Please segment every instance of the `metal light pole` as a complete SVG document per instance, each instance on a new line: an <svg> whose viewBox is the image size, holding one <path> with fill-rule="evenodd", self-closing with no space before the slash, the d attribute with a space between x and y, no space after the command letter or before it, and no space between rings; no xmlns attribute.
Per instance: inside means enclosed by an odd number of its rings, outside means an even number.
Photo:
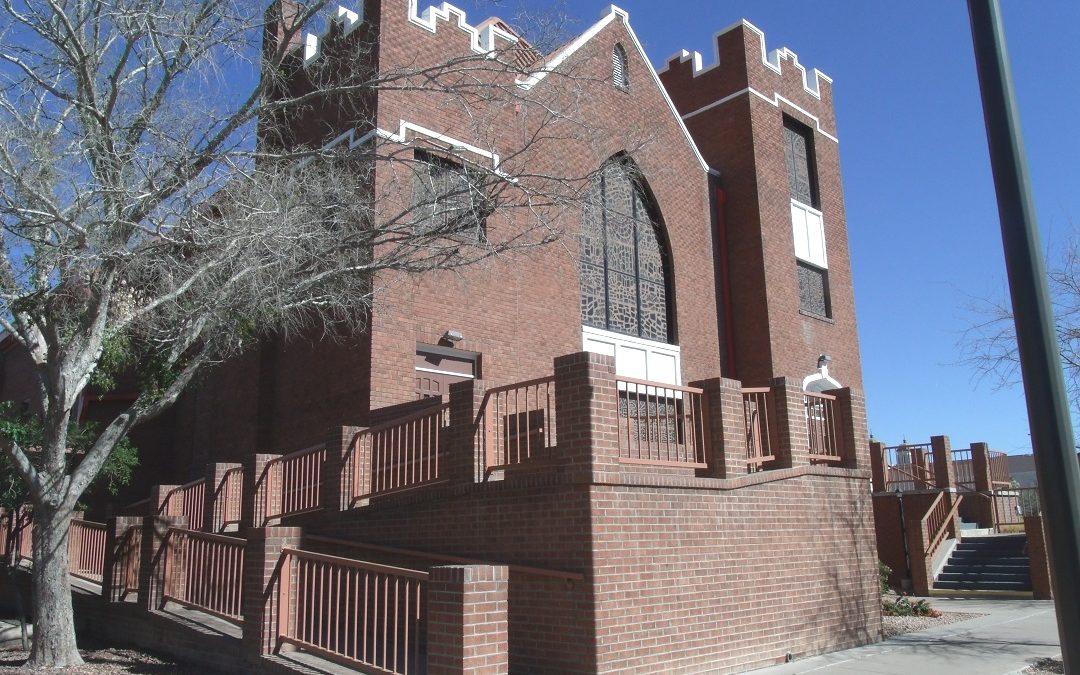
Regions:
<svg viewBox="0 0 1080 675"><path fill-rule="evenodd" d="M967 0L997 199L1031 435L1049 548L1060 640L1066 673L1080 672L1080 479L1046 275L1030 191L998 0Z"/></svg>

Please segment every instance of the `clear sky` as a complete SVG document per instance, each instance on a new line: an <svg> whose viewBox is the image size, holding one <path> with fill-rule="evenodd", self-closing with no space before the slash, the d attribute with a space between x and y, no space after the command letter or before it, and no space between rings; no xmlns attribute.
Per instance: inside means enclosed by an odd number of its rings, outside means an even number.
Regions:
<svg viewBox="0 0 1080 675"><path fill-rule="evenodd" d="M979 440L1010 453L1031 452L1026 411L1021 386L998 390L961 362L960 335L976 318L968 308L981 298L1004 298L1007 290L1000 234L965 2L928 0L905 2L748 0L625 0L617 4L629 12L631 24L657 69L679 49L697 50L711 64L713 34L744 17L764 31L768 50L788 46L808 68L816 67L833 79L869 422L873 435L889 443L925 441L932 434L950 435L955 448ZM1039 223L1050 252L1080 226L1080 132L1071 117L1080 109L1080 1L1048 0L1036 3L1004 0L1005 25ZM588 0L566 0L565 11L580 19L580 31L593 23L606 5ZM460 2L475 23L491 12L512 17L513 5Z"/></svg>

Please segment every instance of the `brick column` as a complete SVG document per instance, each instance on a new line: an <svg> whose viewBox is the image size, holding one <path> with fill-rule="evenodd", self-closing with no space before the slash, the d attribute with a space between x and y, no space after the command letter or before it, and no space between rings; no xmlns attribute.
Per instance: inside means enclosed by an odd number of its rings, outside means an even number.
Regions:
<svg viewBox="0 0 1080 675"><path fill-rule="evenodd" d="M711 378L706 380L693 382L689 386L702 388L707 423L706 444L708 468L702 473L707 477L732 478L747 474L747 433L741 381L725 378Z"/></svg>
<svg viewBox="0 0 1080 675"><path fill-rule="evenodd" d="M770 383L776 413L778 446L776 450L777 460L775 465L781 468L804 466L810 464L809 451L809 437L807 428L805 398L801 383L793 378L780 377L772 379Z"/></svg>
<svg viewBox="0 0 1080 675"><path fill-rule="evenodd" d="M502 674L508 673L508 568L504 566L467 565L433 567L430 571L427 594L428 612L427 642L428 674L433 675L444 675L469 673Z"/></svg>
<svg viewBox="0 0 1080 675"><path fill-rule="evenodd" d="M619 407L615 376L614 357L588 352L578 352L558 357L554 360L556 417L558 421L557 461L567 467L574 480L586 482L612 482L619 478Z"/></svg>
<svg viewBox="0 0 1080 675"><path fill-rule="evenodd" d="M165 560L167 549L166 535L170 527L182 528L186 526L186 518L182 516L144 516L142 520L142 534L138 588L138 604L140 608L149 611L160 609L164 603L163 593L167 582Z"/></svg>
<svg viewBox="0 0 1080 675"><path fill-rule="evenodd" d="M970 443L972 471L975 490L984 496L972 496L976 504L975 513L980 527L984 528L995 527L995 504L989 455L989 448L987 443Z"/></svg>
<svg viewBox="0 0 1080 675"><path fill-rule="evenodd" d="M882 492L887 490L887 485L886 448L885 444L879 441L872 440L869 442L873 492Z"/></svg>
<svg viewBox="0 0 1080 675"><path fill-rule="evenodd" d="M272 483L265 474L266 464L271 460L282 456L274 454L253 454L246 457L243 463L243 500L241 512L241 530L246 527L263 527L265 522L256 522L256 514L265 512L265 505L268 499L267 492L269 493L269 500L272 505L277 503L280 498L280 486L265 483ZM259 508L255 508L258 500Z"/></svg>
<svg viewBox="0 0 1080 675"><path fill-rule="evenodd" d="M1052 589L1052 581L1049 551L1041 516L1024 516L1024 523L1026 538L1026 549L1029 560L1030 576L1034 599L1049 599L1053 598Z"/></svg>
<svg viewBox="0 0 1080 675"><path fill-rule="evenodd" d="M466 380L449 385L449 430L448 437L441 441L441 450L444 454L444 461L440 467L440 477L459 483L469 483L483 480L486 464L485 450L476 440L476 418L482 405L486 392L486 383L482 380Z"/></svg>
<svg viewBox="0 0 1080 675"><path fill-rule="evenodd" d="M246 658L254 662L259 656L275 652L278 624L275 610L278 600L278 586L279 566L282 549L288 547L298 548L301 542L302 529L295 527L260 527L248 529L244 553L242 600L243 630L241 647Z"/></svg>
<svg viewBox="0 0 1080 675"><path fill-rule="evenodd" d="M228 511L227 501L242 499L242 494L227 494L224 484L225 475L229 470L242 467L240 463L229 463L217 462L207 464L206 477L204 492L204 510L203 527L204 531L214 533L223 531L225 515Z"/></svg>
<svg viewBox="0 0 1080 675"><path fill-rule="evenodd" d="M101 596L105 602L122 602L126 594L126 575L128 570L129 556L137 558L141 555L141 550L130 551L131 542L135 532L132 528L142 528L143 517L132 516L109 518L107 525Z"/></svg>
<svg viewBox="0 0 1080 675"><path fill-rule="evenodd" d="M931 443L934 460L934 476L936 485L939 489L956 488L956 476L950 441L947 436L931 436Z"/></svg>
<svg viewBox="0 0 1080 675"><path fill-rule="evenodd" d="M326 458L323 467L324 472L319 504L331 513L351 507L352 479L352 471L346 471L347 465L351 470L352 464L348 462L354 436L365 428L357 426L334 426L328 432L326 442Z"/></svg>
<svg viewBox="0 0 1080 675"><path fill-rule="evenodd" d="M823 392L837 397L834 403L838 439L843 460L840 466L856 469L871 468L868 440L868 430L866 416L865 397L861 391L848 387Z"/></svg>

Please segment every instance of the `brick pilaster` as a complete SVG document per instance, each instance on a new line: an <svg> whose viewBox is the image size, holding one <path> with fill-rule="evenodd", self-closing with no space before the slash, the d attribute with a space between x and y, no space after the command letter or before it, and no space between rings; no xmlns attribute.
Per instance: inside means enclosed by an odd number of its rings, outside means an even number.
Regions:
<svg viewBox="0 0 1080 675"><path fill-rule="evenodd" d="M778 446L776 450L776 467L783 468L805 466L810 463L809 448L809 436L807 427L805 395L800 382L792 378L778 377L770 381L776 413Z"/></svg>
<svg viewBox="0 0 1080 675"><path fill-rule="evenodd" d="M428 583L427 600L428 606L427 651L429 675L444 675L470 673L501 674L508 673L508 568L504 566L467 565L432 567Z"/></svg>
<svg viewBox="0 0 1080 675"><path fill-rule="evenodd" d="M126 576L133 557L138 560L142 549L132 550L131 546L135 532L142 527L143 518L134 516L111 517L107 523L105 553L101 594L104 602L119 602L125 599L127 589Z"/></svg>
<svg viewBox="0 0 1080 675"><path fill-rule="evenodd" d="M931 436L931 444L934 461L934 476L936 485L939 489L956 488L956 475L950 441L947 436Z"/></svg>
<svg viewBox="0 0 1080 675"><path fill-rule="evenodd" d="M880 492L887 490L886 457L885 444L879 441L871 440L869 444L870 460L872 476L872 483L873 491Z"/></svg>
<svg viewBox="0 0 1080 675"><path fill-rule="evenodd" d="M574 480L586 482L612 482L619 478L619 401L615 378L614 357L588 352L578 352L558 357L554 360L556 417L558 421L557 461L567 467Z"/></svg>
<svg viewBox="0 0 1080 675"><path fill-rule="evenodd" d="M280 485L276 485L270 476L266 475L266 464L271 460L282 456L274 454L253 454L246 457L243 463L243 501L241 513L241 530L246 527L265 527L265 514L268 505L272 507L278 505L280 498Z"/></svg>
<svg viewBox="0 0 1080 675"><path fill-rule="evenodd" d="M186 524L186 518L182 516L144 516L142 520L142 534L138 589L138 604L140 608L149 611L160 609L164 603L163 595L167 581L166 575L169 571L164 563L167 552L167 534L170 527L184 528Z"/></svg>
<svg viewBox="0 0 1080 675"><path fill-rule="evenodd" d="M838 439L843 460L841 466L849 468L870 469L872 462L870 456L866 415L865 398L861 391L850 388L842 388L824 392L836 397L834 410L837 417L836 422Z"/></svg>
<svg viewBox="0 0 1080 675"><path fill-rule="evenodd" d="M232 494L228 491L224 483L226 474L230 470L242 467L240 463L231 463L218 462L207 464L206 477L204 492L204 508L203 529L208 532L215 533L224 531L226 515L229 511L229 503L234 502L239 504L242 497L242 480L240 493Z"/></svg>
<svg viewBox="0 0 1080 675"><path fill-rule="evenodd" d="M320 497L320 505L331 513L350 508L352 489L352 464L349 460L354 436L365 428L356 426L334 426L328 432L325 445L326 457L323 467L323 478Z"/></svg>
<svg viewBox="0 0 1080 675"><path fill-rule="evenodd" d="M1024 523L1033 597L1037 599L1049 599L1053 598L1048 543L1046 538L1041 516L1024 516Z"/></svg>
<svg viewBox="0 0 1080 675"><path fill-rule="evenodd" d="M278 599L279 566L282 549L289 547L298 548L301 542L302 529L295 527L260 527L248 529L244 553L242 600L243 630L241 646L246 658L253 661L262 655L272 653L276 648L278 621L276 614Z"/></svg>
<svg viewBox="0 0 1080 675"><path fill-rule="evenodd" d="M486 382L474 379L454 383L449 386L449 434L442 447L445 452L445 460L440 469L441 476L455 482L474 482L483 479L486 468L485 450L476 439L477 415L480 411L486 392Z"/></svg>
<svg viewBox="0 0 1080 675"><path fill-rule="evenodd" d="M708 429L706 437L707 449L706 461L709 466L702 474L709 477L732 478L747 474L747 433L741 381L726 378L711 378L703 381L691 382L690 386L702 389Z"/></svg>
<svg viewBox="0 0 1080 675"><path fill-rule="evenodd" d="M976 516L980 527L984 528L995 527L995 502L992 491L993 487L988 444L984 442L970 443L972 471L975 491L985 496L972 496L976 504Z"/></svg>

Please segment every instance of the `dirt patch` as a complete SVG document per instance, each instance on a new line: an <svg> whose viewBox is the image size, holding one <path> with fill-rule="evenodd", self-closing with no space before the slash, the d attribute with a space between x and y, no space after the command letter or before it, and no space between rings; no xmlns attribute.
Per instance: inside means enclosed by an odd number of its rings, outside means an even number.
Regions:
<svg viewBox="0 0 1080 675"><path fill-rule="evenodd" d="M883 638L887 639L894 636L912 632L917 632L940 626L959 622L983 616L983 614L954 612L941 612L939 617L893 616L882 616L882 630Z"/></svg>

